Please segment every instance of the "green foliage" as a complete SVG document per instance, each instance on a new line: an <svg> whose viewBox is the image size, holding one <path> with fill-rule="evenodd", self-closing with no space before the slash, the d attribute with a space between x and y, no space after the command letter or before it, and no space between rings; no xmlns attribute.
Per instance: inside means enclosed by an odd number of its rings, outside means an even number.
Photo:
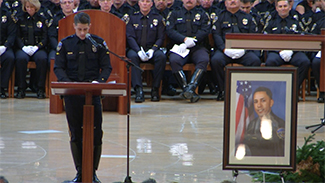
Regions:
<svg viewBox="0 0 325 183"><path fill-rule="evenodd" d="M311 143L314 138L315 134L311 134L307 139L305 136L305 142L303 146L297 148L296 155L297 170L294 172L288 172L290 171L283 172L283 175L285 182L325 182L325 141L318 141L315 143ZM266 173L265 178L265 182L281 182L280 171L270 171L270 173ZM255 172L251 174L254 182L259 182L263 181L263 172Z"/></svg>

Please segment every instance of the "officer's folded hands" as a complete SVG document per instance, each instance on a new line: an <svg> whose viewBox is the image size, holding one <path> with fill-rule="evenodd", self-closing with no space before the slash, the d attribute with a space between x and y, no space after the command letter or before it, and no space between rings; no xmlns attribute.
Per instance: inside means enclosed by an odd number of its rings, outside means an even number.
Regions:
<svg viewBox="0 0 325 183"><path fill-rule="evenodd" d="M225 49L224 52L224 54L233 59L238 59L242 57L245 53L245 50L243 49Z"/></svg>
<svg viewBox="0 0 325 183"><path fill-rule="evenodd" d="M281 50L279 53L280 57L286 62L289 62L291 59L293 52L292 50Z"/></svg>

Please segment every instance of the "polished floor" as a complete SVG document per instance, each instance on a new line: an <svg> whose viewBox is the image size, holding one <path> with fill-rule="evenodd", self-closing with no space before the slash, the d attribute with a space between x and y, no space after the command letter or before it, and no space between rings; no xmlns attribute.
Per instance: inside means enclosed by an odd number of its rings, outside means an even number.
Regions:
<svg viewBox="0 0 325 183"><path fill-rule="evenodd" d="M148 97L144 103L138 104L132 102L130 120L130 175L133 182L141 182L149 178L153 178L160 183L217 183L226 180L233 180L231 171L222 169L223 129L223 119L224 103L215 101L213 96L206 95L197 103L190 103L184 100L180 100L175 97L168 98L164 97L161 102L151 102ZM59 183L72 179L76 174L70 152L68 131L65 114L49 114L49 99L39 100L32 95L22 100L16 99L10 99L0 100L0 176L5 176L10 183ZM103 183L120 182L127 176L126 147L126 132L127 117L114 112L103 112L104 121L103 126L104 132L102 157L97 175ZM298 102L297 145L301 146L304 142L304 137L308 137L312 133L304 126L320 123L320 118L324 118L324 105L316 103L316 96L307 97L307 102ZM325 126L316 132L316 140L325 140ZM243 172L237 177L237 182L250 182L250 178Z"/></svg>

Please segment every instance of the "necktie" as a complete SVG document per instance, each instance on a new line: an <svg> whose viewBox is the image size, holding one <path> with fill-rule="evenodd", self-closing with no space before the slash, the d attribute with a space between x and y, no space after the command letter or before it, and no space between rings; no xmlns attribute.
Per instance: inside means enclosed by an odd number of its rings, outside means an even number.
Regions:
<svg viewBox="0 0 325 183"><path fill-rule="evenodd" d="M281 21L281 31L282 33L286 33L286 28L285 30L286 25L286 21L287 20L283 19Z"/></svg>
<svg viewBox="0 0 325 183"><path fill-rule="evenodd" d="M34 39L35 39L34 34L33 23L33 19L31 16L30 19L28 21L28 45L33 45L35 44Z"/></svg>
<svg viewBox="0 0 325 183"><path fill-rule="evenodd" d="M142 20L142 30L141 41L141 45L146 51L147 37L147 25L148 23L147 18L145 15Z"/></svg>
<svg viewBox="0 0 325 183"><path fill-rule="evenodd" d="M240 33L240 31L238 27L237 18L233 13L231 16L232 26L233 30L232 28L232 33Z"/></svg>
<svg viewBox="0 0 325 183"><path fill-rule="evenodd" d="M78 77L79 81L83 81L85 76L85 71L87 57L86 59L86 51L85 53L86 44L84 40L78 43L79 56L78 67Z"/></svg>
<svg viewBox="0 0 325 183"><path fill-rule="evenodd" d="M192 26L191 25L192 21L190 12L187 12L186 17L186 22L187 36L191 37L192 35Z"/></svg>

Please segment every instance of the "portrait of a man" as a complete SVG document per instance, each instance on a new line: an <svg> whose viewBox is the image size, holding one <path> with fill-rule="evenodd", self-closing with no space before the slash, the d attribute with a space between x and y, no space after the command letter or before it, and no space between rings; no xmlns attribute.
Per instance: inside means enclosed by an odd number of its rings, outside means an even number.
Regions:
<svg viewBox="0 0 325 183"><path fill-rule="evenodd" d="M270 89L266 87L262 86L257 88L256 88L252 95L253 104L254 110L257 115L255 118L250 121L245 130L242 142L240 143L245 146L246 156L284 156L284 149L285 127L285 121L281 118L274 114L272 110L272 106L274 105L273 95Z"/></svg>

